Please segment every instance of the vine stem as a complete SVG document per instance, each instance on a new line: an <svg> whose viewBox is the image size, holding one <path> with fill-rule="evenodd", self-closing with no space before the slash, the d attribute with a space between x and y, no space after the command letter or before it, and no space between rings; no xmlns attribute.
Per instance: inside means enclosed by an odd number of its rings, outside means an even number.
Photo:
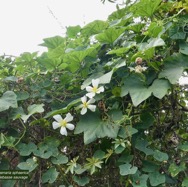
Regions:
<svg viewBox="0 0 188 187"><path fill-rule="evenodd" d="M24 130L21 136L18 140L14 145L14 147L19 143L24 136L26 132L26 127L21 119L19 119L24 129Z"/></svg>

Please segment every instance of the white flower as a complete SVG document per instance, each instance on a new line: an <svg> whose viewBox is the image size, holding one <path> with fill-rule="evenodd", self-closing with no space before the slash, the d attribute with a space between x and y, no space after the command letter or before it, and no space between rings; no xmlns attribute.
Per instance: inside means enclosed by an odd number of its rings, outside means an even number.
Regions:
<svg viewBox="0 0 188 187"><path fill-rule="evenodd" d="M136 66L135 67L135 68L130 67L130 71L135 71L137 73L141 73L145 71L146 71L147 67L143 67L139 65L138 65Z"/></svg>
<svg viewBox="0 0 188 187"><path fill-rule="evenodd" d="M91 98L91 99L87 101L87 97L85 96L84 95L81 99L82 103L79 107L80 108L82 108L81 113L83 116L87 111L87 109L89 109L94 112L96 109L96 105L90 105L95 102L95 99Z"/></svg>
<svg viewBox="0 0 188 187"><path fill-rule="evenodd" d="M94 87L88 86L86 87L86 91L89 92L85 95L88 96L89 98L93 98L96 94L102 93L100 92L104 92L104 87L102 86L98 88L99 82L101 80L97 79L92 79L92 86Z"/></svg>
<svg viewBox="0 0 188 187"><path fill-rule="evenodd" d="M73 120L73 117L69 112L64 119L59 115L56 115L52 117L57 121L55 121L52 123L53 129L56 129L60 127L60 133L63 135L67 136L67 132L66 128L70 129L68 130L72 130L74 129L74 125L70 123L67 123Z"/></svg>

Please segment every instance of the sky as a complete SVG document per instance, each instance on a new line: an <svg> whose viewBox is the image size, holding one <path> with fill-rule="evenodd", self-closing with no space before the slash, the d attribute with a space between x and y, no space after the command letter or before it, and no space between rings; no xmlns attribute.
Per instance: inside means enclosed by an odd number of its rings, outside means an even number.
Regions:
<svg viewBox="0 0 188 187"><path fill-rule="evenodd" d="M39 46L43 41L44 38L52 37L58 35L64 35L66 26L72 26L79 25L83 26L88 23L98 19L102 20L106 20L109 14L116 10L116 5L112 3L107 2L103 5L100 0L0 0L0 25L1 23L0 32L0 56L2 54L19 56L22 52L32 52L39 51L41 52L45 50L43 47Z"/></svg>

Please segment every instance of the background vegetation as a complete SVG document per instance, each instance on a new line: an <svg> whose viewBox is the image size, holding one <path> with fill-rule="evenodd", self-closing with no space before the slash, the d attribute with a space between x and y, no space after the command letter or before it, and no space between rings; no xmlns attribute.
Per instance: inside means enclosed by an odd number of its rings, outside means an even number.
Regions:
<svg viewBox="0 0 188 187"><path fill-rule="evenodd" d="M188 147L188 109L186 103L188 94L186 86L179 86L178 81L182 75L187 75L188 63L188 0L141 0L133 3L127 1L123 8L119 8L109 16L107 21L96 20L83 27L77 26L68 27L64 37L58 36L44 39L43 45L49 50L41 55L26 52L15 58L5 55L0 57L0 127L1 131L0 138L0 170L29 170L29 180L1 180L1 186L5 187L18 186L43 186L74 187L78 186L97 187L147 187L154 186L177 187L188 187L188 159L187 155ZM54 116L61 115L63 119L69 113L74 117L70 123L76 126L74 130L67 130L67 136L61 134L59 129L54 129L52 125L55 121ZM87 106L92 103L83 104L81 98L88 93L88 86L92 86L92 82L99 79L99 87L103 89L94 96L93 111ZM84 116L80 113L84 105L88 109Z"/></svg>

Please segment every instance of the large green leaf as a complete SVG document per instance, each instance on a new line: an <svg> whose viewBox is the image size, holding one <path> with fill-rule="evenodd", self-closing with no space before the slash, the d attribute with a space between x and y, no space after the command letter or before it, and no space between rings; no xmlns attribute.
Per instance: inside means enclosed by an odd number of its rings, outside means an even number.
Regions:
<svg viewBox="0 0 188 187"><path fill-rule="evenodd" d="M161 184L165 183L165 175L164 174L160 174L160 173L156 171L156 172L149 173L149 177L151 186L159 186L157 185Z"/></svg>
<svg viewBox="0 0 188 187"><path fill-rule="evenodd" d="M148 187L147 183L148 177L148 175L144 174L140 175L140 172L138 172L134 175L133 176L133 181L132 179L133 184L132 182L133 187Z"/></svg>
<svg viewBox="0 0 188 187"><path fill-rule="evenodd" d="M182 183L182 187L187 187L188 185L188 177L184 178L184 179Z"/></svg>
<svg viewBox="0 0 188 187"><path fill-rule="evenodd" d="M0 99L0 112L4 111L5 110L9 109L9 107L16 108L18 107L17 102L17 95L12 91L6 91Z"/></svg>
<svg viewBox="0 0 188 187"><path fill-rule="evenodd" d="M37 159L31 158L30 158L25 161L27 162L22 162L17 165L17 167L23 170L28 170L30 172L34 170L38 165L37 161L35 160Z"/></svg>
<svg viewBox="0 0 188 187"><path fill-rule="evenodd" d="M70 38L75 38L79 32L80 32L81 28L78 24L77 26L71 26L67 27L66 35Z"/></svg>
<svg viewBox="0 0 188 187"><path fill-rule="evenodd" d="M42 174L42 183L50 183L50 184L54 183L58 176L59 172L57 172L55 167L51 167L51 168L46 171L46 172Z"/></svg>
<svg viewBox="0 0 188 187"><path fill-rule="evenodd" d="M48 48L49 49L54 49L60 45L66 42L66 39L60 36L56 36L52 37L43 39L44 43L43 43L39 45L44 46Z"/></svg>
<svg viewBox="0 0 188 187"><path fill-rule="evenodd" d="M151 92L152 90L154 96L160 99L162 99L168 92L168 90L170 87L169 81L164 79L156 79L150 87L149 89L151 89Z"/></svg>
<svg viewBox="0 0 188 187"><path fill-rule="evenodd" d="M121 96L124 96L128 91L130 95L134 106L138 106L138 105L149 97L150 97L151 93L152 93L150 89L148 89L145 85L144 79L139 75L135 74L132 74L125 80L124 85L122 88L123 92L121 92Z"/></svg>
<svg viewBox="0 0 188 187"><path fill-rule="evenodd" d="M66 164L68 161L68 157L64 155L61 154L57 155L57 156L52 158L51 160L53 164L58 164L58 165L62 164Z"/></svg>
<svg viewBox="0 0 188 187"><path fill-rule="evenodd" d="M125 29L124 28L118 29L112 27L110 28L109 28L102 33L98 34L96 37L97 40L102 43L113 44L114 41L123 33Z"/></svg>
<svg viewBox="0 0 188 187"><path fill-rule="evenodd" d="M161 162L169 160L168 159L168 154L162 152L158 150L155 150L153 156L155 159Z"/></svg>
<svg viewBox="0 0 188 187"><path fill-rule="evenodd" d="M164 46L165 44L164 40L158 37L159 38L151 38L145 43L140 43L138 46L140 51L148 50L148 49L160 46Z"/></svg>
<svg viewBox="0 0 188 187"><path fill-rule="evenodd" d="M80 120L77 125L74 133L77 134L84 132L84 142L85 144L89 144L90 143L98 138L108 137L111 138L116 138L119 130L118 119L119 121L122 117L122 113L120 111L116 110L109 112L110 119L104 120L101 119L99 114L96 111L95 113L89 112L85 115L80 118Z"/></svg>
<svg viewBox="0 0 188 187"><path fill-rule="evenodd" d="M99 46L97 45L93 47L92 47L82 50L74 50L69 52L64 55L63 54L63 58L64 62L68 64L67 68L72 72L74 73L75 72L80 68L83 66L81 64L82 62L86 56L91 56L95 54L96 52L96 48Z"/></svg>
<svg viewBox="0 0 188 187"><path fill-rule="evenodd" d="M159 74L159 78L166 78L171 82L169 83L175 84L177 83L182 74L184 70L184 69L188 68L188 63L187 65L188 57L188 56L187 56L180 54L174 54L173 56L167 59L164 63L164 70Z"/></svg>
<svg viewBox="0 0 188 187"><path fill-rule="evenodd" d="M38 148L37 147L33 142L29 142L28 144L22 143L18 144L17 148L18 150L20 155L23 156L28 156L34 151Z"/></svg>
<svg viewBox="0 0 188 187"><path fill-rule="evenodd" d="M118 135L119 136L124 139L128 137L130 137L134 134L138 132L138 130L134 128L130 125L126 125L128 126L123 126L121 127L119 132Z"/></svg>
<svg viewBox="0 0 188 187"><path fill-rule="evenodd" d="M81 33L84 35L90 36L96 34L97 34L104 30L108 27L108 23L104 21L100 20L96 20L88 24L81 29Z"/></svg>
<svg viewBox="0 0 188 187"><path fill-rule="evenodd" d="M181 162L178 166L176 163L172 163L169 168L170 169L168 169L172 177L175 177L176 176L181 172L185 170L186 170L186 164L183 162Z"/></svg>
<svg viewBox="0 0 188 187"><path fill-rule="evenodd" d="M138 168L134 166L130 165L132 164L127 163L119 166L120 170L120 175L125 176L126 175L135 174Z"/></svg>
<svg viewBox="0 0 188 187"><path fill-rule="evenodd" d="M29 105L28 109L27 107L28 112L27 116L26 114L22 114L21 117L24 122L26 122L30 116L36 113L40 113L44 112L44 107L43 109L44 104L32 104L34 105Z"/></svg>
<svg viewBox="0 0 188 187"><path fill-rule="evenodd" d="M150 144L145 140L139 140L141 139L137 140L135 147L137 149L143 152L147 155L152 155L153 154L153 150L149 148L146 147Z"/></svg>
<svg viewBox="0 0 188 187"><path fill-rule="evenodd" d="M148 17L152 17L154 13L157 9L159 6L161 2L161 0L141 0L132 7L132 12L133 10L134 14L135 17L139 16L146 17L144 16Z"/></svg>
<svg viewBox="0 0 188 187"><path fill-rule="evenodd" d="M88 181L90 181L88 177L85 176L83 177L74 176L73 178L76 183L80 186L84 186L90 182Z"/></svg>
<svg viewBox="0 0 188 187"><path fill-rule="evenodd" d="M179 48L180 53L187 55L188 55L188 43L182 42L179 44L179 46L180 50Z"/></svg>

